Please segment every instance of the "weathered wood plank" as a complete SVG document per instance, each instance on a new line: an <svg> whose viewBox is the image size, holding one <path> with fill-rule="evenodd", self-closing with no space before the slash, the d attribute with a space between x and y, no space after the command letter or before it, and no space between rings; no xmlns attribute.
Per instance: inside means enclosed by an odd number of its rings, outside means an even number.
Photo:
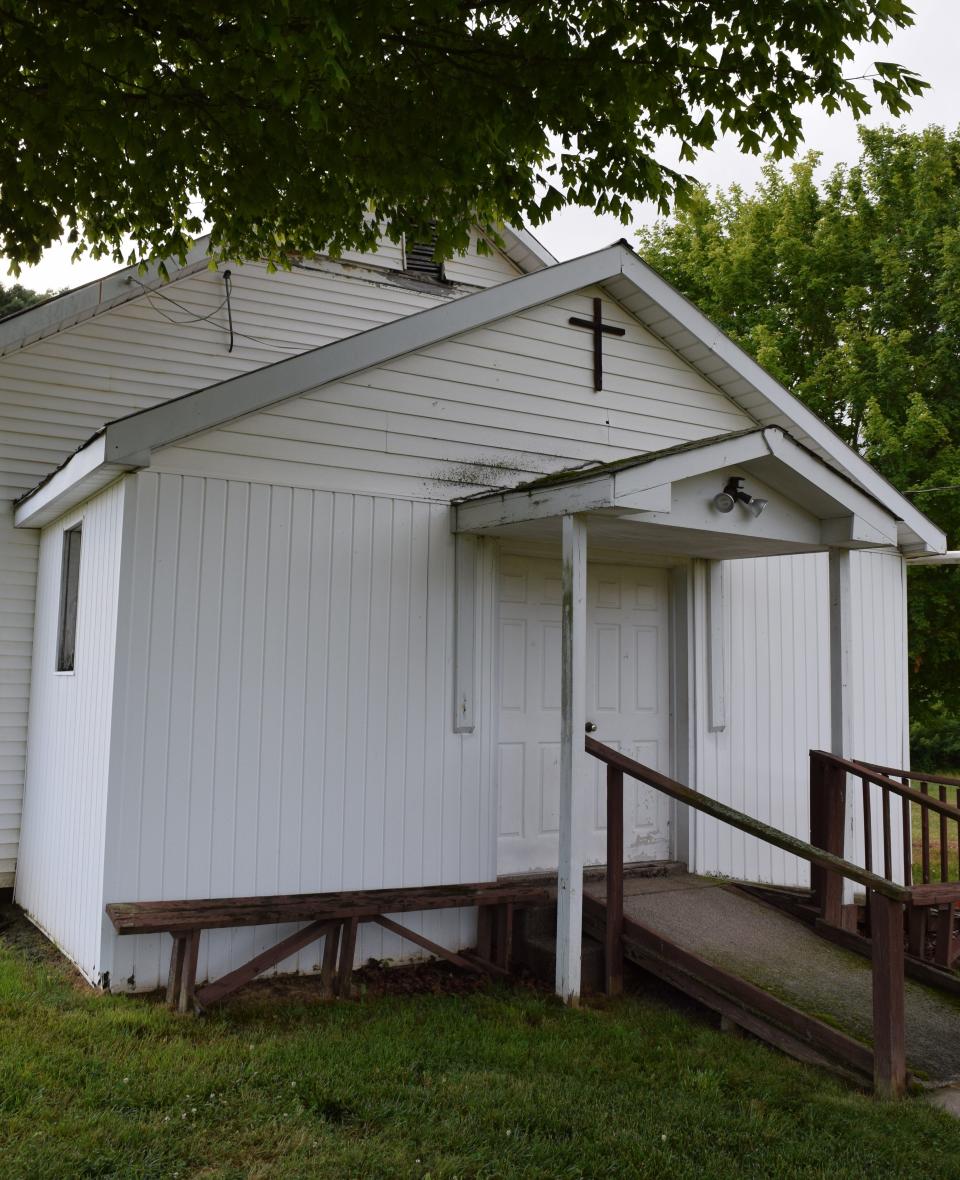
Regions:
<svg viewBox="0 0 960 1180"><path fill-rule="evenodd" d="M343 923L340 944L339 963L336 984L337 995L341 998L349 998L351 994L351 984L358 926L360 921L357 917L352 917Z"/></svg>
<svg viewBox="0 0 960 1180"><path fill-rule="evenodd" d="M255 956L246 963L196 991L195 1001L201 1008L222 999L253 979L262 972L330 932L334 924L315 922L288 936L278 943Z"/></svg>
<svg viewBox="0 0 960 1180"><path fill-rule="evenodd" d="M337 958L342 928L342 923L333 923L328 929L325 939L321 971L321 994L326 999L332 999L335 995L336 974Z"/></svg>
<svg viewBox="0 0 960 1180"><path fill-rule="evenodd" d="M187 942L186 935L172 935L173 940L166 992L166 1003L169 1008L176 1008L179 999Z"/></svg>
<svg viewBox="0 0 960 1180"><path fill-rule="evenodd" d="M120 903L110 903L105 910L119 934L137 934L184 931L198 927L207 929L297 921L343 920L353 917L368 918L380 914L472 906L498 905L507 901L522 905L543 904L550 900L550 891L542 886L518 886L489 883L393 889L252 897Z"/></svg>
<svg viewBox="0 0 960 1180"><path fill-rule="evenodd" d="M906 1088L905 1007L903 919L902 905L886 897L876 896L871 907L872 924L874 1079L875 1090L885 1097L900 1097Z"/></svg>
<svg viewBox="0 0 960 1180"><path fill-rule="evenodd" d="M621 994L623 989L623 954L622 939L623 917L623 772L617 768L608 766L606 784L607 851L605 953L605 994L612 996Z"/></svg>
<svg viewBox="0 0 960 1180"><path fill-rule="evenodd" d="M178 1002L178 1010L182 1013L188 1012L192 1006L194 997L201 930L195 927L189 931L185 939L185 948Z"/></svg>
<svg viewBox="0 0 960 1180"><path fill-rule="evenodd" d="M449 950L427 938L421 934L393 921L385 916L381 915L372 919L373 922L427 950L432 954L448 961L459 967L474 972L481 971L477 963Z"/></svg>

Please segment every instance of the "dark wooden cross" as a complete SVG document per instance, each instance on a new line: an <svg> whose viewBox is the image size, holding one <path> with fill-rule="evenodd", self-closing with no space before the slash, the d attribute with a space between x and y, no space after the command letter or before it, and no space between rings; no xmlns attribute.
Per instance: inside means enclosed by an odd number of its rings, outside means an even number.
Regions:
<svg viewBox="0 0 960 1180"><path fill-rule="evenodd" d="M589 319L574 316L569 319L570 325L592 329L594 336L594 385L595 391L601 391L603 387L602 347L603 333L621 337L626 334L625 329L602 323L602 307L600 298L593 298L593 317Z"/></svg>

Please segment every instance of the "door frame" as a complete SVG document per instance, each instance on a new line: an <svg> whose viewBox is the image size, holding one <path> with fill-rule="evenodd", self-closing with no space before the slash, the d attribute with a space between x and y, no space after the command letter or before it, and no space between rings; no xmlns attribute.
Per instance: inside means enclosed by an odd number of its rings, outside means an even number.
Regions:
<svg viewBox="0 0 960 1180"><path fill-rule="evenodd" d="M620 551L591 546L587 567L614 565L667 569L667 636L668 774L687 784L695 773L694 717L695 713L695 579L693 561L685 558L671 560L651 555L624 554ZM518 555L556 561L559 571L561 556L559 544L540 542L513 542L508 538L493 539L489 569L492 579L492 623L488 653L491 675L491 722L488 729L487 763L490 769L490 838L494 877L499 873L498 828L500 783L497 768L501 689L499 650L501 558L505 555ZM687 808L671 800L669 818L669 857L692 864L695 842L695 826Z"/></svg>

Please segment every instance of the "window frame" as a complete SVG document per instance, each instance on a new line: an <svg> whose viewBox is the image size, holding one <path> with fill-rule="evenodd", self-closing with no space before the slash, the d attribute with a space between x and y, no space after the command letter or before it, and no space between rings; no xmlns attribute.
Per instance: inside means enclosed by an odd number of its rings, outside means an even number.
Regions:
<svg viewBox="0 0 960 1180"><path fill-rule="evenodd" d="M82 519L63 531L61 547L60 586L56 646L55 673L72 676L76 669L76 646L80 575L82 555Z"/></svg>

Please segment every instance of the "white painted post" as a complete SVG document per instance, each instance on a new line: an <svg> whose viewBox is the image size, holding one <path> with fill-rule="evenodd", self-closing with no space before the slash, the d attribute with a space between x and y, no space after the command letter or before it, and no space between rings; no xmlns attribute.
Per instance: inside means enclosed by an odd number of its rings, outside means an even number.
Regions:
<svg viewBox="0 0 960 1180"><path fill-rule="evenodd" d="M837 756L848 758L857 755L853 748L853 676L851 555L849 550L831 549L829 553L829 567L830 697L830 750ZM845 855L854 861L861 854L857 820L860 795L847 787L845 830ZM842 904L852 904L854 897L854 883L844 878Z"/></svg>
<svg viewBox="0 0 960 1180"><path fill-rule="evenodd" d="M837 756L850 757L854 755L852 748L852 612L850 550L830 549L829 554L831 733L831 752Z"/></svg>
<svg viewBox="0 0 960 1180"><path fill-rule="evenodd" d="M567 515L562 520L562 608L561 741L556 959L556 993L574 1007L579 1003L581 974L583 856L586 827L590 768L584 746L585 735L587 532L585 516Z"/></svg>

